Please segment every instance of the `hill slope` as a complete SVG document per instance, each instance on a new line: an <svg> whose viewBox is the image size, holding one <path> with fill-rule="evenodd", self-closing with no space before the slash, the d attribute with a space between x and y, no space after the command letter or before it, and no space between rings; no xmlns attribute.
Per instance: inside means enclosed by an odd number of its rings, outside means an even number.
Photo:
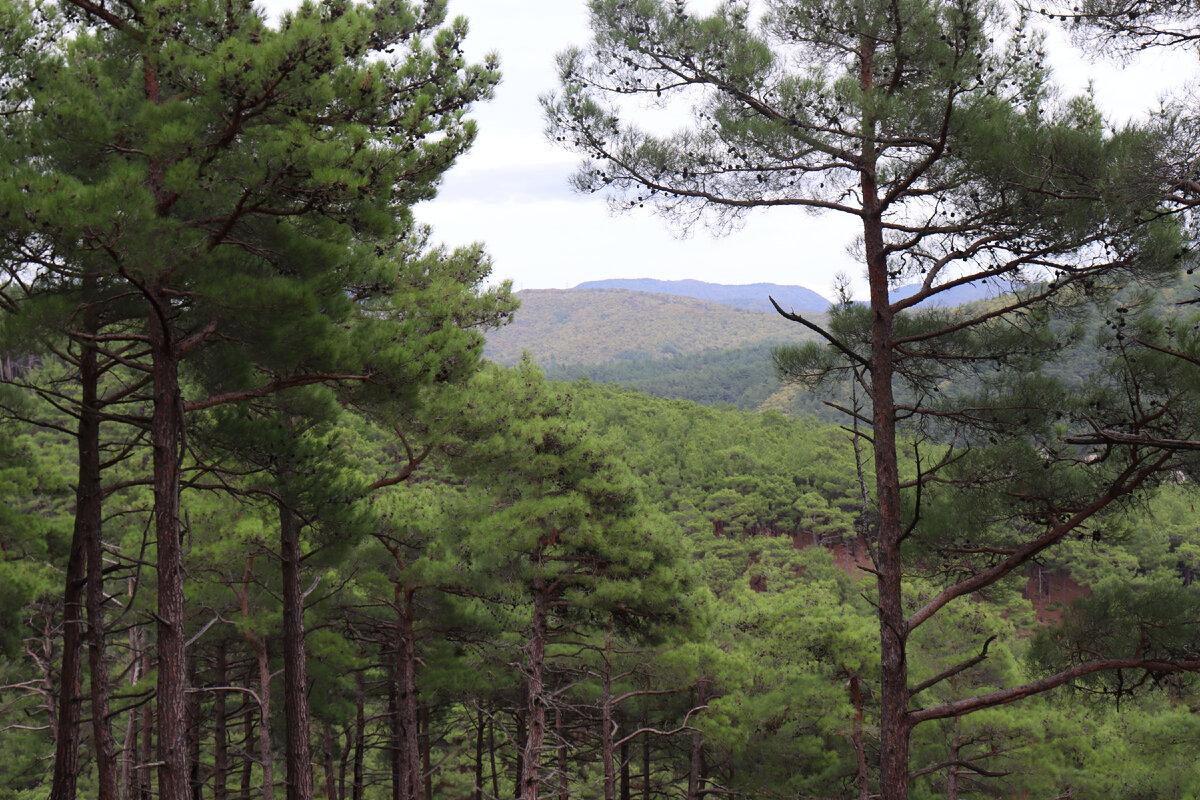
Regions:
<svg viewBox="0 0 1200 800"><path fill-rule="evenodd" d="M516 293L522 305L511 324L488 335L485 356L500 363L514 364L526 350L543 369L569 364L597 364L614 361L640 361L773 342L803 341L811 336L805 330L773 313L745 310L689 298L614 289L576 289L568 290L529 290Z"/></svg>

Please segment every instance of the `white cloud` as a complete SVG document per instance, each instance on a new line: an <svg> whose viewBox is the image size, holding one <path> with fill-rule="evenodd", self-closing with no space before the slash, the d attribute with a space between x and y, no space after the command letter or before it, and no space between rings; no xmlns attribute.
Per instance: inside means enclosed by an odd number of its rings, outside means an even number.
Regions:
<svg viewBox="0 0 1200 800"><path fill-rule="evenodd" d="M476 145L445 178L440 197L415 209L418 219L434 225L436 238L452 245L482 240L495 258L497 278L512 278L519 288L568 287L585 280L615 277L691 278L730 283L799 283L828 296L833 273L847 271L861 295L865 286L860 267L844 253L856 232L849 218L815 217L787 209L752 214L743 229L717 240L701 229L682 241L672 236L664 222L645 211L611 217L600 195L575 196L566 184L579 156L553 147L545 138L538 96L556 87L554 55L570 45L586 45L588 38L586 0L449 0L449 14L467 16L471 29L464 51L476 61L489 51L499 52L504 79L493 101L479 105L472 113L481 131ZM1080 92L1094 76L1097 100L1115 121L1123 122L1155 104L1163 92L1195 74L1195 54L1152 52L1133 65L1086 61L1052 28L1049 57L1067 93ZM688 5L696 12L710 9L715 0L694 0ZM296 4L285 0L264 3L273 11Z"/></svg>

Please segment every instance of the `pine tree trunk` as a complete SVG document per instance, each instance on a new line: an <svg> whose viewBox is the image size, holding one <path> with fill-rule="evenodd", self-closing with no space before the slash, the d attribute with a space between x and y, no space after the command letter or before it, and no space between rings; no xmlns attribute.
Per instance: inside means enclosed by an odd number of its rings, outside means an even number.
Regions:
<svg viewBox="0 0 1200 800"><path fill-rule="evenodd" d="M612 697L610 656L612 643L611 624L606 637L602 661L601 684L601 751L603 774L603 800L616 800L616 779L614 733L614 719Z"/></svg>
<svg viewBox="0 0 1200 800"><path fill-rule="evenodd" d="M477 709L476 723L477 727L475 753L475 764L473 800L483 800L484 763L483 757L485 742L485 719L482 704Z"/></svg>
<svg viewBox="0 0 1200 800"><path fill-rule="evenodd" d="M699 800L705 793L706 766L704 762L703 747L703 734L697 730L692 732L689 762L689 776L687 800ZM701 680L698 684L693 707L707 703L706 689L707 685L706 680Z"/></svg>
<svg viewBox="0 0 1200 800"><path fill-rule="evenodd" d="M250 641L256 656L259 679L259 703L260 717L258 729L258 752L262 775L261 793L264 800L274 800L274 763L270 732L270 674L268 654L265 642L257 636L253 636Z"/></svg>
<svg viewBox="0 0 1200 800"><path fill-rule="evenodd" d="M338 796L335 769L335 765L338 761L336 751L335 738L333 734L332 723L325 721L323 728L323 737L325 790L326 800L338 800Z"/></svg>
<svg viewBox="0 0 1200 800"><path fill-rule="evenodd" d="M414 627L414 589L396 585L395 590L395 602L397 615L396 636L396 709L393 744L398 762L396 776L401 791L396 800L420 800L421 786L421 760L419 718L415 677L416 661L416 647Z"/></svg>
<svg viewBox="0 0 1200 800"><path fill-rule="evenodd" d="M311 732L305 640L300 534L302 525L297 515L281 503L279 510L280 515L284 662L284 702L286 737L286 800L313 800L314 791L311 744Z"/></svg>
<svg viewBox="0 0 1200 800"><path fill-rule="evenodd" d="M100 430L98 396L99 372L95 347L87 341L81 345L79 368L81 395L76 440L78 460L74 524L68 560L64 593L61 673L55 756L50 796L51 800L73 800L76 794L80 732L82 654L84 635L84 601L85 585L91 602L92 576L85 573L92 559L93 541L98 548L102 533L102 502L99 439ZM95 292L95 275L84 277L83 300L86 305L83 322L84 333L97 333L99 323L96 310L90 302ZM102 794L108 787L102 770L100 790L103 800L113 800L113 795ZM101 573L97 568L95 580L102 580ZM92 625L100 620L90 619Z"/></svg>
<svg viewBox="0 0 1200 800"><path fill-rule="evenodd" d="M136 777L142 771L134 769L139 751L138 712L135 708L128 711L128 718L122 750L119 783L120 797L126 800L137 800ZM129 628L129 642L130 664L128 670L128 681L131 686L135 685L139 679L140 649L138 642L138 626L134 625ZM129 580L129 596L133 595L133 581Z"/></svg>
<svg viewBox="0 0 1200 800"><path fill-rule="evenodd" d="M192 800L202 800L203 788L201 756L201 699L199 693L193 691L188 694L187 708L188 712L188 737L189 789ZM189 655L189 683L195 685L197 681L195 658Z"/></svg>
<svg viewBox="0 0 1200 800"><path fill-rule="evenodd" d="M528 703L527 686L522 683L522 691L521 700L514 712L515 730L515 766L513 780L513 790L515 800L520 800L522 796L522 777L525 771L525 758L528 735L526 721L528 710Z"/></svg>
<svg viewBox="0 0 1200 800"><path fill-rule="evenodd" d="M88 607L89 629L89 668L91 684L91 707L96 768L96 797L100 800L118 800L117 779L116 748L111 726L110 709L111 685L108 672L105 641L106 627L104 616L104 594L102 580L103 565L100 540L96 538L89 543Z"/></svg>
<svg viewBox="0 0 1200 800"><path fill-rule="evenodd" d="M568 749L563 727L563 712L561 707L555 707L555 730L557 742L556 746L558 762L558 793L557 800L569 800L569 768Z"/></svg>
<svg viewBox="0 0 1200 800"><path fill-rule="evenodd" d="M56 746L50 795L50 800L75 800L79 766L80 714L82 702L81 686L84 618L83 600L85 576L87 528L92 522L79 508L87 499L81 496L86 481L81 473L77 491L77 506L64 590L62 652L57 715L51 717ZM81 470L84 458L84 437L81 429L79 439ZM80 429L85 424L80 420Z"/></svg>
<svg viewBox="0 0 1200 800"><path fill-rule="evenodd" d="M651 800L651 780L652 774L651 769L652 765L650 735L642 735L642 773L643 777L642 794L642 800ZM649 703L643 703L643 709L641 726L649 729ZM648 676L644 685L648 691L650 684Z"/></svg>
<svg viewBox="0 0 1200 800"><path fill-rule="evenodd" d="M428 706L420 708L419 714L420 728L420 738L419 742L420 748L421 764L419 776L423 779L424 792L423 796L424 800L429 800L433 794L432 782L433 778L430 747L430 710ZM415 700L416 694L414 683L413 695Z"/></svg>
<svg viewBox="0 0 1200 800"><path fill-rule="evenodd" d="M864 250L870 288L871 324L871 350L869 362L872 409L872 439L875 461L878 514L877 579L881 648L880 788L883 800L907 800L910 723L908 716L909 693L906 657L907 623L902 604L901 519L896 440L896 411L893 393L893 322L888 289L888 267L882 227L882 208L876 181L877 148L872 136L876 122L868 115L861 126L864 131L860 175L863 209ZM860 45L861 83L864 90L874 86L875 41L863 35Z"/></svg>
<svg viewBox="0 0 1200 800"><path fill-rule="evenodd" d="M958 800L959 770L957 764L959 760L961 749L960 717L955 716L952 721L952 736L950 756L950 765L947 770L947 800Z"/></svg>
<svg viewBox="0 0 1200 800"><path fill-rule="evenodd" d="M258 738L258 752L262 778L262 785L261 789L263 800L274 800L274 764L270 733L271 727L271 714L270 710L271 694L271 675L266 640L247 627L244 635L254 654L258 675L258 707L259 715ZM249 590L253 569L254 554L246 558L243 580L239 594L241 617L246 624L250 622ZM247 779L244 772L243 779L244 784ZM249 729L247 735L248 739L250 735Z"/></svg>
<svg viewBox="0 0 1200 800"><path fill-rule="evenodd" d="M388 713L390 740L388 749L391 774L391 800L409 800L405 795L409 780L404 773L405 757L401 742L403 735L400 715L399 678L395 663L393 663L388 690ZM399 654L393 654L393 662L399 660Z"/></svg>
<svg viewBox="0 0 1200 800"><path fill-rule="evenodd" d="M339 765L338 784L338 790L337 794L338 798L343 798L347 797L346 790L346 782L347 772L354 750L354 726L348 726L344 729L345 741L342 751Z"/></svg>
<svg viewBox="0 0 1200 800"><path fill-rule="evenodd" d="M629 752L629 742L626 740L620 744L620 794L621 800L631 800L631 776Z"/></svg>
<svg viewBox="0 0 1200 800"><path fill-rule="evenodd" d="M141 717L142 721L141 728L142 744L140 767L137 771L138 778L139 794L141 800L151 800L154 795L152 785L152 772L148 766L153 762L154 747L153 742L153 711L151 705L148 703L142 707ZM151 667L149 655L145 652L142 671L143 675L148 674Z"/></svg>
<svg viewBox="0 0 1200 800"><path fill-rule="evenodd" d="M863 728L864 722L863 699L858 676L852 676L849 685L852 703L855 710L854 725L851 738L856 757L856 775L855 780L858 800L869 800L869 775Z"/></svg>
<svg viewBox="0 0 1200 800"><path fill-rule="evenodd" d="M129 710L124 744L121 755L120 796L126 800L138 800L141 796L141 783L145 770L137 769L140 753L139 709L135 708ZM129 686L135 686L142 677L141 667L143 663L142 628L137 625L131 625L128 632L129 643L130 663L127 671ZM133 578L128 580L127 587L127 597L133 598L135 594L136 584Z"/></svg>
<svg viewBox="0 0 1200 800"><path fill-rule="evenodd" d="M252 766L253 760L252 756L254 729L255 706L247 702L245 706L243 742L243 746L247 756L243 761L240 785L240 798L247 798L251 797L252 775ZM249 674L246 683L249 684Z"/></svg>
<svg viewBox="0 0 1200 800"><path fill-rule="evenodd" d="M365 717L365 689L361 672L357 677L355 734L354 751L352 800L362 800L363 794L363 771L365 730L366 726Z"/></svg>
<svg viewBox="0 0 1200 800"><path fill-rule="evenodd" d="M151 422L154 474L154 511L157 552L157 688L159 800L189 800L187 729L185 634L183 576L183 557L179 520L181 454L184 431L184 413L178 378L178 361L167 315L171 304L164 287L154 285L150 289L149 318L149 339L152 362L153 394L153 413Z"/></svg>
<svg viewBox="0 0 1200 800"><path fill-rule="evenodd" d="M499 791L499 776L496 757L495 726L495 719L490 719L488 725L488 744L492 790L492 797L498 800L500 796Z"/></svg>
<svg viewBox="0 0 1200 800"><path fill-rule="evenodd" d="M532 590L534 603L532 624L528 648L527 675L528 707L528 732L525 744L520 786L520 797L524 800L538 800L540 787L540 760L545 737L544 659L548 635L549 591L543 578L534 579Z"/></svg>
<svg viewBox="0 0 1200 800"><path fill-rule="evenodd" d="M218 688L214 693L213 710L214 723L213 740L213 800L227 800L228 744L226 694L223 689ZM223 640L218 643L214 672L214 681L218 687L228 686L227 663L227 643Z"/></svg>

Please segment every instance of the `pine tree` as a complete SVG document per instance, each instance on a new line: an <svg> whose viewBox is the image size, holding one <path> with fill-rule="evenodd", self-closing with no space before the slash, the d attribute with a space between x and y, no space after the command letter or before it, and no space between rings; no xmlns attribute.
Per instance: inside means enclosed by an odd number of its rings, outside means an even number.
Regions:
<svg viewBox="0 0 1200 800"><path fill-rule="evenodd" d="M142 301L142 329L123 339L142 343L151 388L157 560L159 796L177 799L188 793L185 622L179 501L188 411L304 385L370 375L337 373L338 365L307 348L298 359L295 343L318 347L322 333L338 327L353 303L346 288L367 283L356 269L355 249L389 248L410 226L409 206L432 196L436 181L474 137L474 127L462 117L469 104L488 95L497 79L493 63L468 67L460 54L465 22L445 23L445 2L309 3L270 28L249 2L110 4L80 0L65 3L62 16L73 21L60 47L2 77L5 87L23 79L29 89L5 124L11 167L0 189L17 237L51 244L66 263L104 263L103 283L119 283ZM185 371L220 371L223 390L206 397L184 397ZM35 30L59 18L52 7L14 2L3 11Z"/></svg>
<svg viewBox="0 0 1200 800"><path fill-rule="evenodd" d="M725 2L710 16L694 16L683 2L596 0L590 4L594 43L560 56L561 91L545 100L551 136L590 159L574 179L577 190L606 193L617 208L651 207L686 226L702 218L720 229L752 210L769 208L845 214L860 222L862 238L854 247L870 281L869 303L838 307L827 326L777 306L782 315L820 334L825 345L783 350L776 357L782 373L796 380L851 379L869 399L864 411L850 408L850 427L869 444L874 481L872 517L863 520L877 584L881 675L881 792L889 800L908 797L909 738L914 725L1042 691L1077 676L1060 672L1038 683L939 706L912 708L906 656L910 634L946 604L993 584L1168 467L1173 457L1159 449L1128 449L1084 476L1068 477L1066 462L1077 455L1056 449L1053 419L1068 408L1064 394L1036 375L1040 364L1063 348L1068 329L1050 322L1096 292L1139 276L1170 274L1181 244L1171 224L1150 222L1163 191L1153 160L1161 146L1152 133L1134 128L1112 133L1086 98L1057 103L1042 63L1041 40L988 3L769 1L756 28L747 3ZM934 600L912 610L904 576L925 559L916 546L938 523L927 519L931 487L944 478L981 487L1014 476L1007 514L1034 526L998 544L956 543L991 554L955 572ZM686 97L696 111L693 125L671 136L652 135L626 120L619 99L628 96L659 102ZM917 304L969 283L996 285L1007 292L990 305L943 312L916 312ZM983 457L969 471L946 441L977 447L1010 435L1009 448ZM901 474L900 429L906 425L917 438L916 475ZM984 538L1006 518L994 504L982 528L957 527L964 537ZM893 297L889 290L912 281L920 287L908 297ZM975 396L950 397L958 386L987 387ZM1045 474L1040 453L1052 452Z"/></svg>

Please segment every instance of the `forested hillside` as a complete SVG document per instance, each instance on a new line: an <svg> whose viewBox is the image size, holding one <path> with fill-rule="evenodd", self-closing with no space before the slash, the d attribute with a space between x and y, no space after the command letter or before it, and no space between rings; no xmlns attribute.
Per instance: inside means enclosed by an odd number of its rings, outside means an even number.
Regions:
<svg viewBox="0 0 1200 800"><path fill-rule="evenodd" d="M771 1L764 16L735 1L699 12L675 0L588 0L592 41L560 56L557 89L541 96L549 139L584 156L573 188L724 232L761 208L847 215L857 226L870 301L773 314L624 289L511 292L481 245L447 248L414 215L476 138L471 112L500 82L498 57L466 58L467 25L440 0L304 2L273 18L252 2L0 0L0 518L0 800L698 800L1171 799L1200 798L1200 325L1193 282L1200 126L1184 105L1128 126L1108 123L1090 96L1057 99L1039 36L989 3ZM1106 40L1141 46L1192 41L1191 10L1172 4L1111 8L1100 1L1072 14ZM646 129L628 97L685 105L672 135ZM1007 291L967 305L948 302L979 285Z"/></svg>
<svg viewBox="0 0 1200 800"><path fill-rule="evenodd" d="M615 289L586 290L528 290L516 293L522 307L512 324L489 334L485 353L491 360L507 364L515 364L526 351L540 367L549 368L570 364L594 364L613 361L640 361L757 344L807 340L810 336L774 313L737 309L693 299Z"/></svg>

